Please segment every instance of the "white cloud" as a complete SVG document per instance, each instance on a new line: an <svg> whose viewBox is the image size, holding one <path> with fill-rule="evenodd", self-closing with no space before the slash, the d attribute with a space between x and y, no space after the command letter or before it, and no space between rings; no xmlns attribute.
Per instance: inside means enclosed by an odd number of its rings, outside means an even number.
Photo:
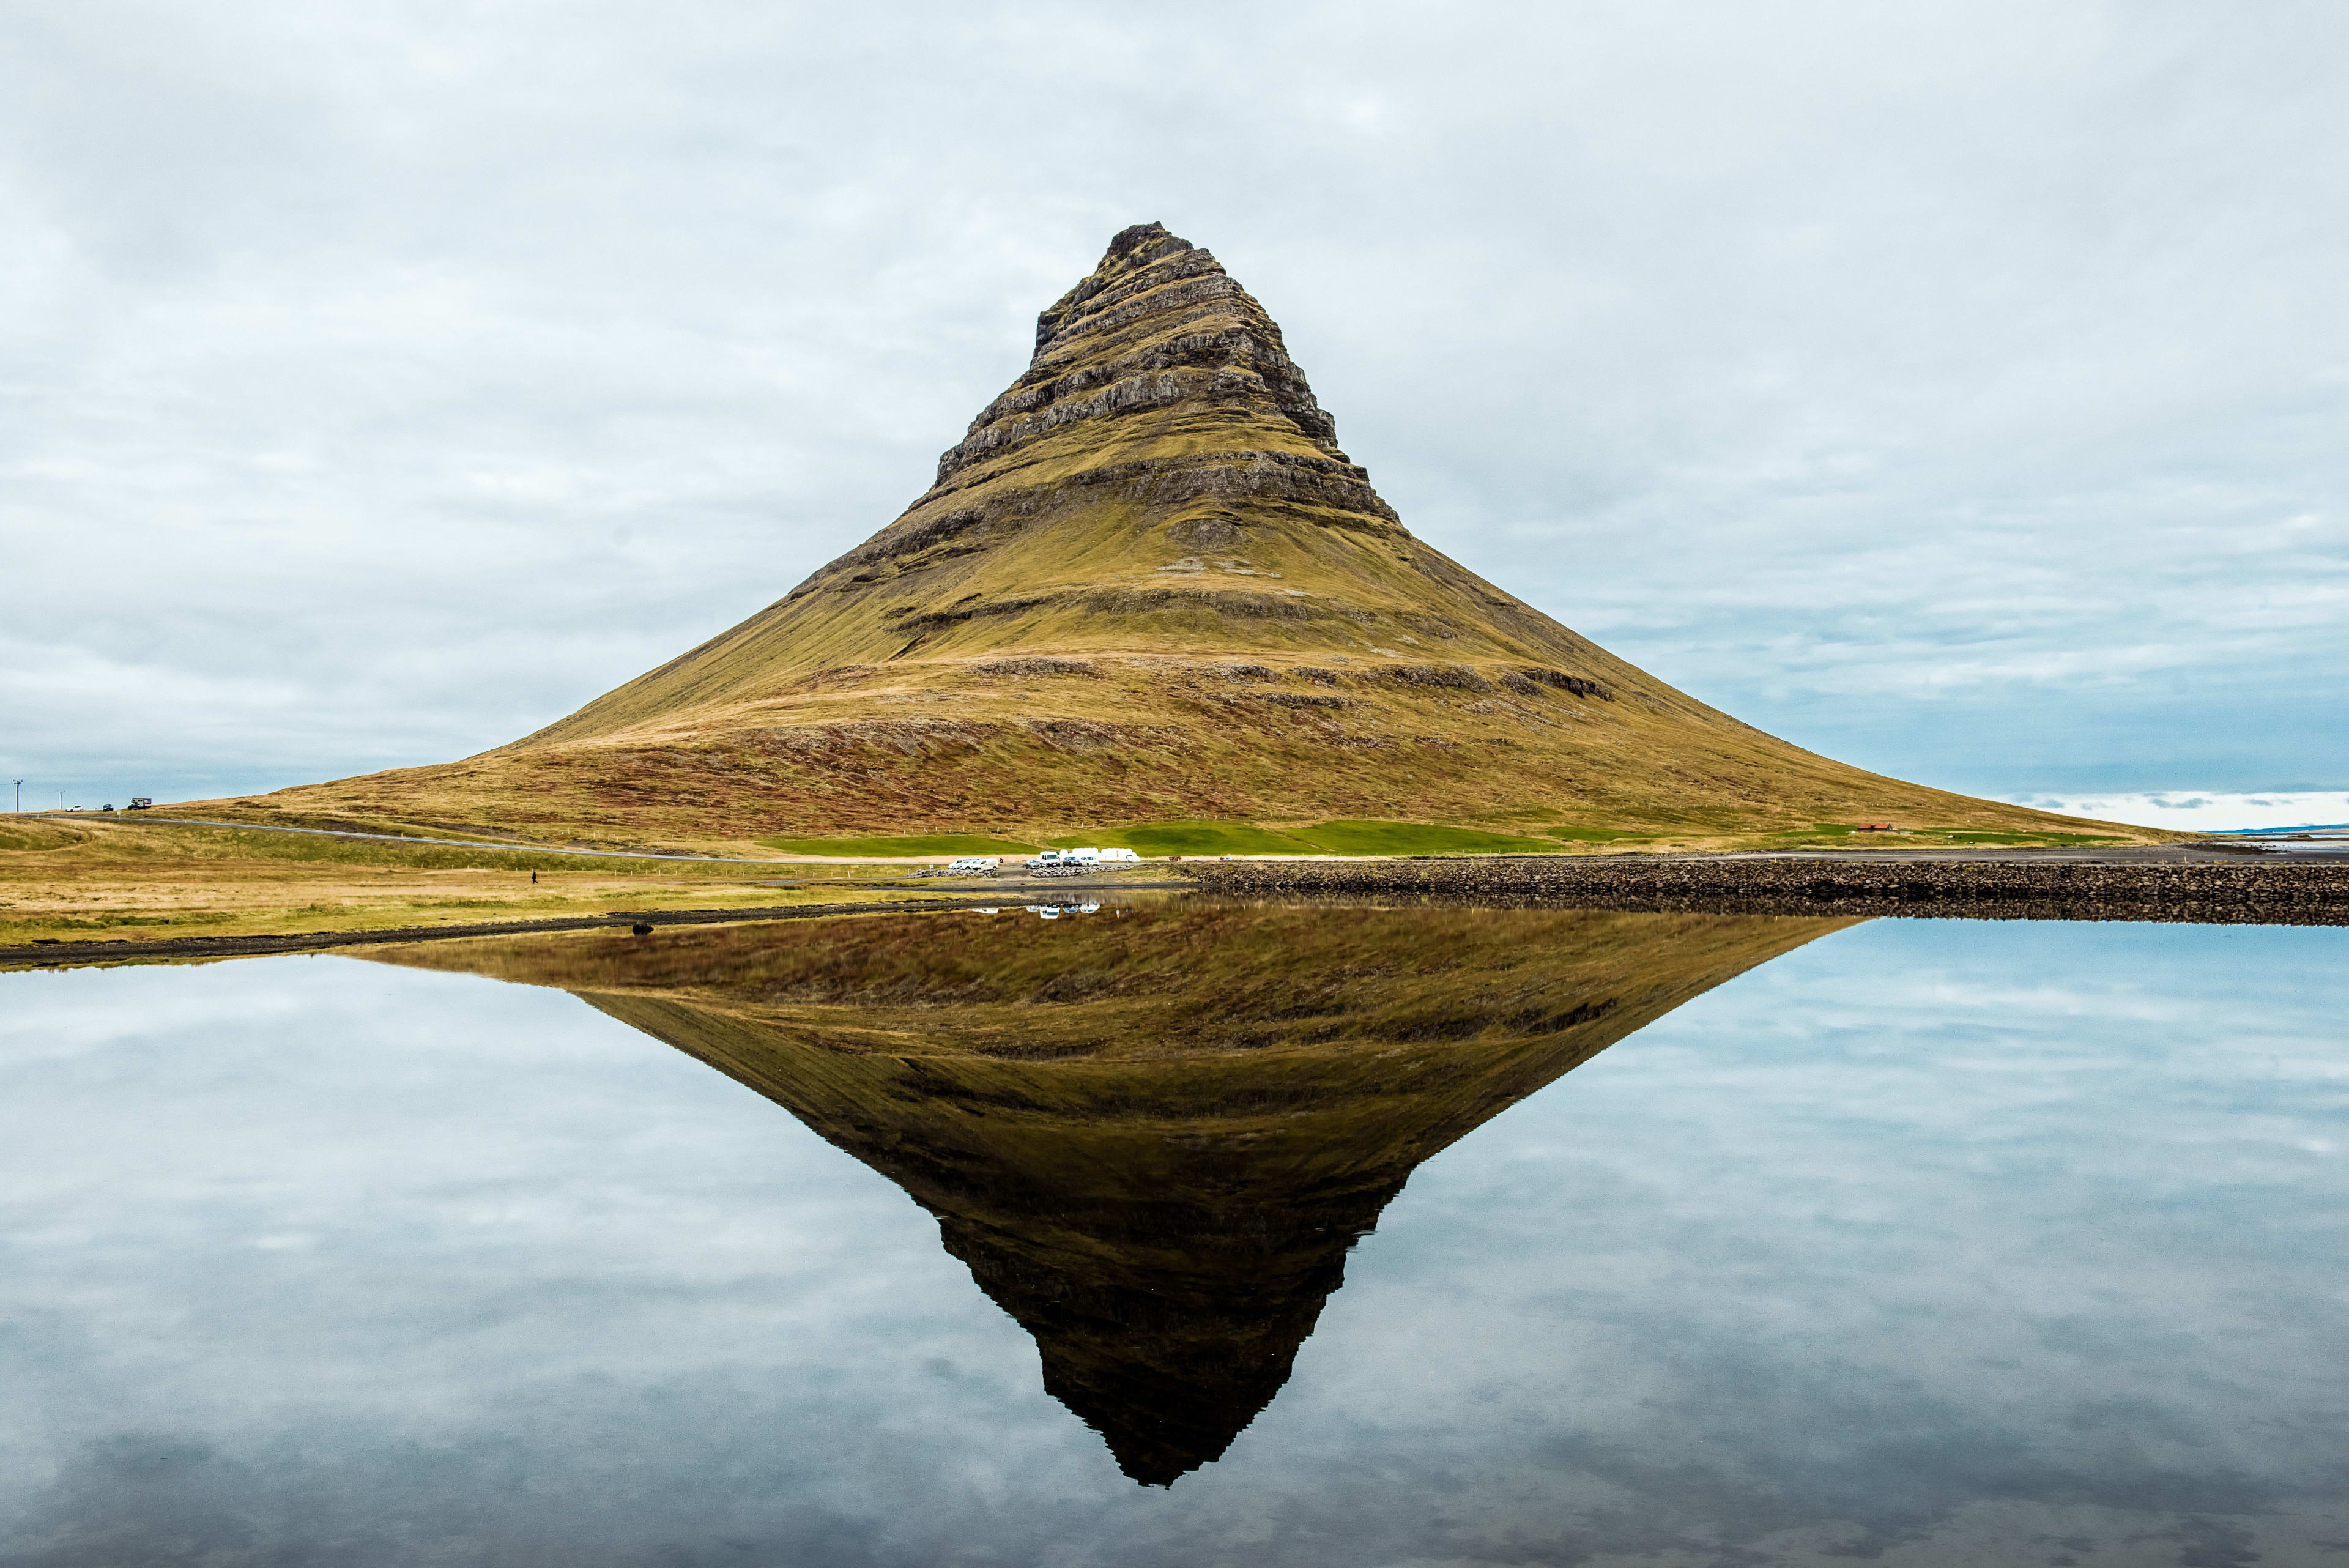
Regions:
<svg viewBox="0 0 2349 1568"><path fill-rule="evenodd" d="M2127 824L2202 832L2349 824L2349 792L2292 792L2262 794L2171 791L2125 794L2034 794L2009 796L2014 803L2059 813Z"/></svg>
<svg viewBox="0 0 2349 1568"><path fill-rule="evenodd" d="M457 21L419 5L336 13L259 1L229 8L0 9L0 629L23 645L217 687L289 680L287 747L201 698L142 716L131 753L102 738L110 712L141 711L144 676L0 716L0 766L94 782L138 765L239 789L476 750L530 729L751 611L897 513L970 416L1021 368L1030 321L1126 222L1157 217L1220 254L1281 320L1351 450L1423 535L1702 696L1810 745L1960 787L2139 789L2186 775L2230 787L2331 788L2349 780L2348 628L2348 208L2330 165L2349 116L2336 77L2349 19L2312 8L2215 21L2198 7L2034 5L1319 5L1114 14L1049 4L493 11Z"/></svg>

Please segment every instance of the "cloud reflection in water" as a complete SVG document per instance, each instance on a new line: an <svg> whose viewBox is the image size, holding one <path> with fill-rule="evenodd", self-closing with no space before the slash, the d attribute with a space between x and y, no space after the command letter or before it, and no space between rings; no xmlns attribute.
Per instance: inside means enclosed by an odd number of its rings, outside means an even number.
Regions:
<svg viewBox="0 0 2349 1568"><path fill-rule="evenodd" d="M1994 1540L2085 1563L2289 1561L2340 1538L2342 1366L2340 932L1882 922L1815 942L1690 1002L1425 1161L1351 1256L1286 1386L1224 1455L1165 1492L1132 1488L1094 1438L1044 1395L1034 1347L940 1249L938 1226L885 1182L725 1078L553 991L323 960L5 978L6 1376L16 1394L0 1435L11 1565L188 1560L223 1552L301 1562L1350 1562L1811 1561L1831 1550L1942 1563ZM1032 943L1109 923L993 924Z"/></svg>

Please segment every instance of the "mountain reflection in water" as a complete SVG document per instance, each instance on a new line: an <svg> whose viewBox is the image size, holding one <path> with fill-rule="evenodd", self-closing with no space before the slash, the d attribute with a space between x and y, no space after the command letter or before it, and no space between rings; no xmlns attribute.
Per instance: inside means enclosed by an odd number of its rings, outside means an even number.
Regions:
<svg viewBox="0 0 2349 1568"><path fill-rule="evenodd" d="M1217 1458L1280 1390L1355 1244L1421 1163L1500 1112L1692 998L1853 920L1483 909L1269 909L1180 904L1057 920L961 914L668 929L646 940L617 933L482 940L374 950L378 961L557 988L732 1076L895 1183L937 1220L944 1246L1038 1343L1046 1390L1102 1435L1130 1478L1162 1486Z"/></svg>

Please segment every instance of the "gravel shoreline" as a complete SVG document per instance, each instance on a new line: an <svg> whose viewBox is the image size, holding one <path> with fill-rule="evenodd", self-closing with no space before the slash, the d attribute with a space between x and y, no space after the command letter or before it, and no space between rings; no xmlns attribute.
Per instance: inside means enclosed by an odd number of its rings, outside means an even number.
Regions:
<svg viewBox="0 0 2349 1568"><path fill-rule="evenodd" d="M1654 859L1625 857L1526 857L1333 863L1216 862L1186 867L1205 891L1232 897L1338 897L1649 911L1962 919L2103 920L2323 926L2349 926L2349 865L1987 860L1883 862L1786 858Z"/></svg>

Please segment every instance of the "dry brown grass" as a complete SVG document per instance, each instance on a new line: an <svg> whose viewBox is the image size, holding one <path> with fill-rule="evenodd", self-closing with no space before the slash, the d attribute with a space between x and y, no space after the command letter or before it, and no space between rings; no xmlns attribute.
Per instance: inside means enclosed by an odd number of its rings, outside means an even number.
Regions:
<svg viewBox="0 0 2349 1568"><path fill-rule="evenodd" d="M1729 720L1632 700L1422 687L1393 681L1380 668L1276 658L1260 648L1248 650L1268 677L1230 678L1225 660L1094 653L1092 676L987 677L939 667L841 671L732 715L703 714L704 728L665 737L632 733L503 749L465 761L175 810L267 820L455 825L555 841L673 846L750 842L760 836L972 831L1038 843L1097 828L1175 819L1237 819L1279 826L1344 818L1621 831L1690 848L1739 847L1819 823L1896 820L1905 826L2018 832L2108 832L2133 843L2173 837L1982 801L1864 773L1795 748ZM1338 697L1344 706L1296 703L1299 697Z"/></svg>
<svg viewBox="0 0 2349 1568"><path fill-rule="evenodd" d="M514 851L381 844L138 822L54 823L25 818L0 827L0 948L40 942L261 935L598 914L616 909L719 909L902 897L855 884L874 879L841 867L817 867L818 885L796 888L773 886L791 867L656 867L638 861L595 862L518 854Z"/></svg>

